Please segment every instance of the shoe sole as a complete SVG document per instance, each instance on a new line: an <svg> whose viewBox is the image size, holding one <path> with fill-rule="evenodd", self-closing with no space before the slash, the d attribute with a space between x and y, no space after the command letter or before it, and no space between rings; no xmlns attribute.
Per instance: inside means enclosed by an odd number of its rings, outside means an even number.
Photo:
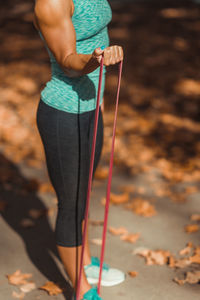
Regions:
<svg viewBox="0 0 200 300"><path fill-rule="evenodd" d="M101 286L108 286L106 287L117 285L123 282L124 280L125 282L125 278L123 278L123 279L110 282L102 280L101 281ZM88 282L88 283L92 285L92 284L96 284L98 283L98 279L91 278L87 278Z"/></svg>

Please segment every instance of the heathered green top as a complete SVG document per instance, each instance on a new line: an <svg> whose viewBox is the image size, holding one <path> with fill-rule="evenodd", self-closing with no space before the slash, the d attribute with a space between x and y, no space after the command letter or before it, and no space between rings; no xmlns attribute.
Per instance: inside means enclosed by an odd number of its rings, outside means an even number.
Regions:
<svg viewBox="0 0 200 300"><path fill-rule="evenodd" d="M42 91L41 94L41 99L47 104L55 108L72 113L82 113L88 111L94 110L96 106L99 74L100 66L94 71L88 74L74 78L71 78L67 76L56 61L55 58L48 48L47 48L50 58L52 75L50 80ZM73 0L75 9L72 20L76 33L76 47L77 53L90 54L94 51L94 49L102 46L107 47L109 46L109 39L107 27L112 18L112 12L107 0ZM105 78L106 68L104 65L101 96L100 101L100 106L102 103L105 84Z"/></svg>

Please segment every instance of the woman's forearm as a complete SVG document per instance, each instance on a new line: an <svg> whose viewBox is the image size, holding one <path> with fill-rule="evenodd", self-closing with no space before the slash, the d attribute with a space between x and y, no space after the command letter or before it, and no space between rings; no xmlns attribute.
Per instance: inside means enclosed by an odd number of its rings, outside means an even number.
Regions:
<svg viewBox="0 0 200 300"><path fill-rule="evenodd" d="M82 54L75 53L68 55L62 64L62 67L67 76L72 77L78 77L92 72L97 68L99 67L99 62L94 58L92 54Z"/></svg>

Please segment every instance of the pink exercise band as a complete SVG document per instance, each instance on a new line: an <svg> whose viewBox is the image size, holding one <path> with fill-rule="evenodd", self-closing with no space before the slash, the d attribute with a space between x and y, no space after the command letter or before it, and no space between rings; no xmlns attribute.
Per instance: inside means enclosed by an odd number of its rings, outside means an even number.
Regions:
<svg viewBox="0 0 200 300"><path fill-rule="evenodd" d="M93 137L90 164L89 176L88 185L86 205L85 211L83 235L83 239L81 255L80 265L76 295L76 300L80 300L80 289L82 277L83 267L83 261L86 241L86 237L88 224L88 220L90 203L90 198L92 183L94 160L95 153L96 139L98 122L99 112L99 108L101 89L102 84L103 68L103 63L104 59L103 54L100 65L99 81L96 106L94 126ZM114 148L116 129L116 125L118 108L119 96L121 80L123 61L119 62L118 86L117 87L116 104L114 122L113 129L112 144L110 158L110 162L108 179L107 188L106 200L104 218L104 223L102 240L102 244L100 262L100 268L98 286L98 293L100 296L100 289L102 273L103 264L105 249L107 227L109 208L110 196L112 176L113 161L114 153Z"/></svg>

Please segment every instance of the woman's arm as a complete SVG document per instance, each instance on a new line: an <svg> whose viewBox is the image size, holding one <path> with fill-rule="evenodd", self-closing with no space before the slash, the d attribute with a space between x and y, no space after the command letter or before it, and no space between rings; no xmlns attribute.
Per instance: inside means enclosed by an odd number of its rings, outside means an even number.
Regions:
<svg viewBox="0 0 200 300"><path fill-rule="evenodd" d="M35 18L38 26L46 42L48 47L68 77L77 77L94 71L99 65L103 51L104 53L104 65L114 64L123 59L123 51L121 47L117 46L108 47L104 51L99 48L95 49L92 54L80 54L76 52L76 33L72 21L72 0L37 0L35 6Z"/></svg>
<svg viewBox="0 0 200 300"><path fill-rule="evenodd" d="M60 65L68 76L73 77L79 76L85 73L89 73L96 69L99 65L97 60L92 58L92 54L85 55L76 53L76 35L74 27L71 19L72 11L72 7L71 0L37 0L35 7L35 15L38 27L42 34L50 50L53 54Z"/></svg>

